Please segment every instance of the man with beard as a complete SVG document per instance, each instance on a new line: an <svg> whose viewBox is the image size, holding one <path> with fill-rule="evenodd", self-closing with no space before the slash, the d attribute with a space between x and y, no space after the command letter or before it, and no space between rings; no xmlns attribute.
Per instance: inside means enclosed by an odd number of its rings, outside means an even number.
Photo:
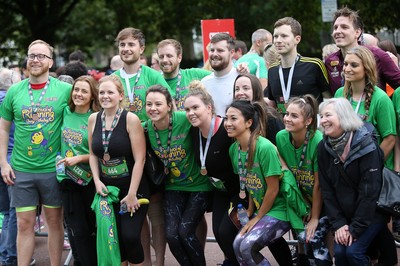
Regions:
<svg viewBox="0 0 400 266"><path fill-rule="evenodd" d="M33 254L35 245L34 232L36 209L40 202L43 206L45 216L49 232L48 237L48 248L51 265L60 265L64 239L61 203L61 195L56 177L55 164L56 155L60 148L61 127L63 112L70 95L71 85L60 81L49 76L49 70L53 64L53 47L41 40L36 40L30 44L27 57L27 65L30 77L10 87L0 109L0 162L1 174L4 182L11 186L11 206L16 208L18 225L17 242L17 253L18 265L29 265ZM14 144L11 159L12 168L7 161L7 151L10 127L13 121L15 125Z"/></svg>
<svg viewBox="0 0 400 266"><path fill-rule="evenodd" d="M165 79L169 85L171 89L175 92L175 103L178 110L184 110L184 107L183 103L185 99L185 95L189 92L188 91L187 87L191 81L196 80L200 80L206 76L208 76L212 72L202 69L196 68L184 69L180 69L180 64L182 60L182 48L181 44L177 41L173 39L165 39L158 43L157 50L159 61L160 67Z"/></svg>
<svg viewBox="0 0 400 266"><path fill-rule="evenodd" d="M210 39L209 61L211 66L214 71L208 76L202 79L201 81L214 100L216 114L223 117L225 116L225 108L232 102L234 81L238 74L237 70L233 66L232 58L234 53L234 40L228 33L217 33Z"/></svg>
<svg viewBox="0 0 400 266"><path fill-rule="evenodd" d="M124 67L113 73L113 74L118 76L121 80L124 87L124 105L128 111L135 113L141 121L147 120L147 117L145 107L145 96L147 88L153 85L159 84L167 88L174 98L175 94L171 89L162 76L161 73L140 63L140 57L144 51L145 47L145 36L139 29L131 28L125 28L119 32L115 40L118 46L120 58L124 63Z"/></svg>
<svg viewBox="0 0 400 266"><path fill-rule="evenodd" d="M263 89L265 89L267 85L267 80L268 74L265 61L263 57L264 49L266 45L272 43L272 34L268 30L262 29L257 29L252 35L252 45L249 52L238 59L235 65L242 63L247 63L249 70L249 72L257 77L260 81Z"/></svg>
<svg viewBox="0 0 400 266"><path fill-rule="evenodd" d="M320 104L324 98L330 98L328 79L326 69L323 63L320 59L300 56L297 51L297 46L301 40L301 26L298 21L291 17L286 17L278 20L274 26L273 42L278 54L280 54L281 58L280 62L272 64L268 72L268 84L266 92L269 100L268 104L277 108L278 112L282 114L286 113L286 105L291 97L312 94Z"/></svg>

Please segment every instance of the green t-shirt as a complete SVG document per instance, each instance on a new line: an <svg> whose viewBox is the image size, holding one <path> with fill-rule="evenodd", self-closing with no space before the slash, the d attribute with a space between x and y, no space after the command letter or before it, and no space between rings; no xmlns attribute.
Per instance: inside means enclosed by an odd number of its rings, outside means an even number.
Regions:
<svg viewBox="0 0 400 266"><path fill-rule="evenodd" d="M400 134L400 91L400 87L397 89L396 89L392 96L392 101L394 106L396 118L397 132L397 134Z"/></svg>
<svg viewBox="0 0 400 266"><path fill-rule="evenodd" d="M307 197L310 202L312 202L313 191L314 185L314 173L318 172L317 153L317 149L319 142L323 139L323 135L318 129L308 142L307 147L301 168L298 170L299 163L303 152L304 144L300 147L296 149L291 142L290 133L285 129L278 132L276 136L276 140L278 151L286 163L293 173L302 191Z"/></svg>
<svg viewBox="0 0 400 266"><path fill-rule="evenodd" d="M128 79L130 86L135 86L134 90L133 99L133 104L134 108L132 111L130 108L130 102L129 95L125 80L121 75L121 69L113 73L119 77L124 87L124 98L123 103L127 111L131 111L137 115L142 122L148 119L146 112L145 103L146 91L150 86L159 84L168 89L172 97L175 97L175 92L171 90L169 86L161 74L161 73L147 66L142 65L140 76L136 85L137 74Z"/></svg>
<svg viewBox="0 0 400 266"><path fill-rule="evenodd" d="M384 138L390 135L397 135L396 128L396 118L394 109L393 104L391 100L385 92L378 87L375 86L374 93L373 93L367 118L366 121L371 123L376 129L378 140L379 145ZM389 168L389 169L393 169L394 165L394 152L392 151L389 155L385 162L385 166ZM366 115L365 106L364 107L365 101L362 101L358 110L358 114L362 115ZM335 98L344 97L343 91L345 87L342 87L337 90L335 94ZM352 106L354 110L357 108L358 102L350 100Z"/></svg>
<svg viewBox="0 0 400 266"><path fill-rule="evenodd" d="M190 69L180 69L180 73L181 77L179 89L178 88L177 89L179 73L176 77L168 79L167 78L165 79L169 86L170 86L171 90L175 92L175 103L178 111L179 110L184 110L184 104L185 96L187 95L188 91L188 84L194 80L200 80L206 76L207 76L212 73L211 72L207 70L196 68L192 68Z"/></svg>
<svg viewBox="0 0 400 266"><path fill-rule="evenodd" d="M176 111L172 115L172 131L170 149L168 156L169 161L168 164L169 173L166 182L166 190L188 191L192 192L207 191L211 191L212 186L207 177L200 174L200 168L196 162L192 142L190 131L191 125L187 119L185 112ZM158 146L154 129L151 120L148 120L147 123L150 142L155 154L161 158L161 154L167 152L168 134L168 129L158 131L162 147Z"/></svg>
<svg viewBox="0 0 400 266"><path fill-rule="evenodd" d="M267 186L266 179L270 176L282 176L282 171L278 153L274 145L268 140L262 137L258 137L256 141L256 146L254 156L254 161L253 166L250 171L247 172L246 181L246 189L251 194L257 210L259 209L264 199L265 194L268 188ZM286 204L282 194L278 193L272 207L267 214L268 215L283 221L288 221L286 213ZM232 162L234 172L238 174L238 150L239 142L236 142L232 144L229 150L229 154ZM241 156L242 165L245 165L245 160L247 152L241 152L240 158Z"/></svg>
<svg viewBox="0 0 400 266"><path fill-rule="evenodd" d="M89 154L88 139L88 118L92 112L89 112L82 114L74 112L71 112L69 106L66 106L64 110L64 118L63 123L61 129L61 157L70 157ZM90 181L92 177L89 165L88 163L81 163L71 167L66 167L66 171L71 175L77 178L72 178L76 182L81 185L86 184ZM65 179L69 179L70 177L66 174L57 174L57 178L59 182Z"/></svg>
<svg viewBox="0 0 400 266"><path fill-rule="evenodd" d="M69 98L71 89L71 85L51 77L49 77L50 82L46 92L41 101L39 107L32 108L28 90L29 79L26 79L10 87L0 109L0 116L9 121L14 121L15 125L14 141L14 148L12 153L11 162L14 169L24 172L41 173L55 172L55 158L57 153L60 149L61 126L63 117L63 112ZM43 89L38 90L32 90L34 103L37 104ZM37 109L36 113L33 109Z"/></svg>
<svg viewBox="0 0 400 266"><path fill-rule="evenodd" d="M256 53L247 53L241 57L236 61L235 66L236 67L241 63L247 63L249 70L250 73L254 75L258 78L263 78L267 79L268 77L268 72L264 58L260 56Z"/></svg>

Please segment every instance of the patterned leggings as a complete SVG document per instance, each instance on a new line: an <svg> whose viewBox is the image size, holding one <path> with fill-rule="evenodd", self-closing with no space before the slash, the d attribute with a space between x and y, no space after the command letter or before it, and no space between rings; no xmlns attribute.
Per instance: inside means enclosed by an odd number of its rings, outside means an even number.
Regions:
<svg viewBox="0 0 400 266"><path fill-rule="evenodd" d="M170 250L180 265L206 265L204 250L201 244L195 234L196 228L205 212L208 206L210 192L195 192L173 191L165 191L165 205L164 212L166 231L166 237Z"/></svg>
<svg viewBox="0 0 400 266"><path fill-rule="evenodd" d="M254 227L248 232L242 236L238 234L235 239L233 245L236 257L240 265L247 266L260 265L264 265L269 266L270 264L268 260L259 252L262 249L266 246L268 246L283 235L290 230L290 226L289 222L282 221L267 215L266 215L256 223Z"/></svg>
<svg viewBox="0 0 400 266"><path fill-rule="evenodd" d="M323 216L325 217L320 218L315 233L314 237L310 240L310 244L312 248L315 259L319 260L332 261L331 257L330 256L329 251L325 244L325 238L328 233L331 226L330 224L327 216ZM298 238L299 243L305 244L305 231L299 233Z"/></svg>

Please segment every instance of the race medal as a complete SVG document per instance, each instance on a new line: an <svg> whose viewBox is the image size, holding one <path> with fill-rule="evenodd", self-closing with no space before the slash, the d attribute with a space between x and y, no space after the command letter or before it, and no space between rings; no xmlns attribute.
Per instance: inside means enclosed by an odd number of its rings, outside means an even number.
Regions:
<svg viewBox="0 0 400 266"><path fill-rule="evenodd" d="M131 112L135 112L136 111L136 107L135 107L134 103L130 103L129 108L129 109Z"/></svg>
<svg viewBox="0 0 400 266"><path fill-rule="evenodd" d="M166 167L164 167L164 172L167 176L169 173L169 169Z"/></svg>
<svg viewBox="0 0 400 266"><path fill-rule="evenodd" d="M204 176L207 175L207 171L205 167L201 167L200 173L202 173L200 174Z"/></svg>
<svg viewBox="0 0 400 266"><path fill-rule="evenodd" d="M239 193L239 197L242 199L245 199L246 198L246 194L245 191L241 190Z"/></svg>
<svg viewBox="0 0 400 266"><path fill-rule="evenodd" d="M103 158L105 161L109 161L110 160L110 156L109 153L104 153Z"/></svg>
<svg viewBox="0 0 400 266"><path fill-rule="evenodd" d="M32 115L33 122L34 121L38 121L39 118L38 113L37 115L36 113Z"/></svg>

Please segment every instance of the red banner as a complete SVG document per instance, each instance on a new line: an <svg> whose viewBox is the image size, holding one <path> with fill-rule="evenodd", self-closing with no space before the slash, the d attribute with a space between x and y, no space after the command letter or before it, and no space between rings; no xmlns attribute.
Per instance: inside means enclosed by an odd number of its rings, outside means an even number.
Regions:
<svg viewBox="0 0 400 266"><path fill-rule="evenodd" d="M203 60L204 64L207 61L208 57L208 53L207 46L208 46L213 35L217 33L224 32L230 34L234 39L235 37L234 23L234 19L213 19L211 20L201 20L201 25L203 44Z"/></svg>

